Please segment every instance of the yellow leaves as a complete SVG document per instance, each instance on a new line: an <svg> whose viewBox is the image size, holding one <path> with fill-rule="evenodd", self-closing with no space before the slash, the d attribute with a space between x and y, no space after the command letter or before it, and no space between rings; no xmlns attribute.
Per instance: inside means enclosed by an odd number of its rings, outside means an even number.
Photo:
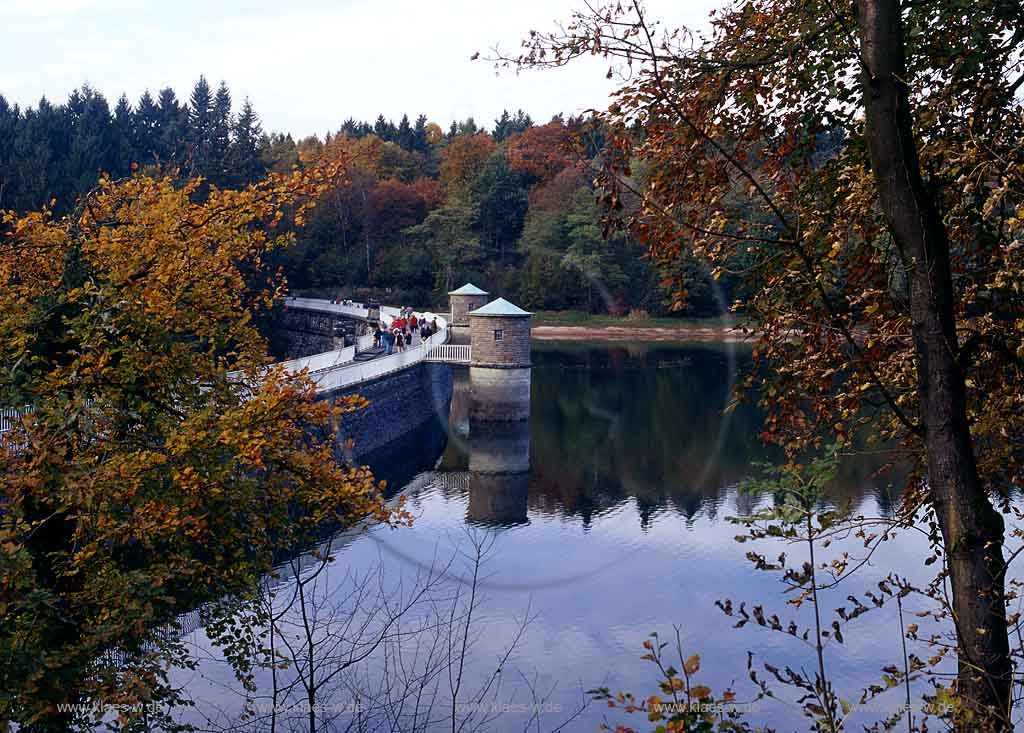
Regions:
<svg viewBox="0 0 1024 733"><path fill-rule="evenodd" d="M690 693L692 697L698 699L698 700L708 698L711 694L711 690L709 687L702 685L698 685L691 688Z"/></svg>
<svg viewBox="0 0 1024 733"><path fill-rule="evenodd" d="M268 237L266 226L272 219L282 224L346 174L341 159L236 191L215 190L200 202L195 180L179 188L166 179L101 180L82 215L55 222L45 211L23 215L0 212L6 232L0 256L0 356L8 367L2 378L35 400L35 411L25 425L32 451L17 454L4 474L5 491L47 507L67 525L68 545L53 547L50 561L76 579L74 594L59 586L44 588L76 618L101 619L105 644L136 633L151 617L174 615L170 589L193 586L198 594L246 592L273 553L273 543L302 544L324 519L350 523L365 518L397 525L412 521L406 510L387 508L369 471L339 465L334 456L334 421L363 402L354 398L338 408L314 401L315 390L309 378L273 373L265 379L266 346L244 304L254 300L269 305L284 284L271 276L264 292L246 293L246 274L263 266L267 249L292 242L291 233ZM31 580L31 559L24 538L35 530L17 502L8 506L0 549L12 583ZM0 624L16 613L30 618L35 600L16 584L6 587Z"/></svg>
<svg viewBox="0 0 1024 733"><path fill-rule="evenodd" d="M684 670L687 675L692 675L697 673L700 668L700 655L693 655L687 659L684 664Z"/></svg>

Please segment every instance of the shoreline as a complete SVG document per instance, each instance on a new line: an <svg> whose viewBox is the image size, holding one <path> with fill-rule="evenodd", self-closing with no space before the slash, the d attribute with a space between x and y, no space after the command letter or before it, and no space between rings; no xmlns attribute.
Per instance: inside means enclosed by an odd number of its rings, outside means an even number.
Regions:
<svg viewBox="0 0 1024 733"><path fill-rule="evenodd" d="M729 327L712 327L683 325L666 327L596 326L541 325L532 327L531 339L542 341L668 342L675 341L696 341L730 343L742 343L756 339L753 334L744 334L739 330Z"/></svg>

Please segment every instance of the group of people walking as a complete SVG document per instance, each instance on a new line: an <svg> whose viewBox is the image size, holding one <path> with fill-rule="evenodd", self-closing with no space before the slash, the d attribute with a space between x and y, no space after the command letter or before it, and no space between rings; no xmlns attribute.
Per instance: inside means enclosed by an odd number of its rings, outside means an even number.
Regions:
<svg viewBox="0 0 1024 733"><path fill-rule="evenodd" d="M436 318L432 318L429 322L424 318L418 318L411 308L402 308L397 316L387 325L383 319L375 326L374 335L374 346L379 347L383 346L387 354L403 351L426 340L438 330Z"/></svg>

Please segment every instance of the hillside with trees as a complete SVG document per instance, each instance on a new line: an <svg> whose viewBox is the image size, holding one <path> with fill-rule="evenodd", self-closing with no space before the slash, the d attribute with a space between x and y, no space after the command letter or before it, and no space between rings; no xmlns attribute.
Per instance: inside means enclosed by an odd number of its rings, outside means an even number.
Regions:
<svg viewBox="0 0 1024 733"><path fill-rule="evenodd" d="M349 118L322 139L313 136L297 140L287 133L265 132L249 99L236 106L226 83L214 87L202 76L185 101L169 88L143 94L134 104L123 94L112 108L103 94L85 85L72 93L64 104L55 105L44 98L34 107L21 109L0 97L0 208L24 212L47 206L57 215L68 213L104 172L116 181L141 171L186 179L200 177L216 188L245 188L270 173L308 167L326 156L351 158L349 179L324 195L297 236L297 245L274 255L294 291L425 304L443 304L446 291L467 279L536 310L578 310L592 313L669 315L667 290L638 240L626 233L605 234L593 187L593 173L605 131L591 119L557 117L539 125L525 111L504 112L489 131L470 118L443 128L423 115L404 115L397 123L380 115L373 123ZM675 269L686 276L689 296L683 314L716 315L736 295L727 277L716 284L691 258L682 255Z"/></svg>

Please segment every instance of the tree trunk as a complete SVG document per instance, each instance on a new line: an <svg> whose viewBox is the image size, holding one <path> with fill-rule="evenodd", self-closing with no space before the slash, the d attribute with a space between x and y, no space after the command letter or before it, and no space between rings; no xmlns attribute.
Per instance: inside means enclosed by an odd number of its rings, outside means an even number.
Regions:
<svg viewBox="0 0 1024 733"><path fill-rule="evenodd" d="M881 206L909 276L912 329L916 353L920 419L926 451L929 491L944 540L959 650L957 689L966 710L956 714L957 730L1010 730L1011 674L1004 595L1003 520L988 499L977 470L968 420L964 376L957 359L955 300L950 268L949 239L936 202L924 184L912 132L899 1L895 0L856 0L863 65L862 82L866 115L866 136Z"/></svg>

